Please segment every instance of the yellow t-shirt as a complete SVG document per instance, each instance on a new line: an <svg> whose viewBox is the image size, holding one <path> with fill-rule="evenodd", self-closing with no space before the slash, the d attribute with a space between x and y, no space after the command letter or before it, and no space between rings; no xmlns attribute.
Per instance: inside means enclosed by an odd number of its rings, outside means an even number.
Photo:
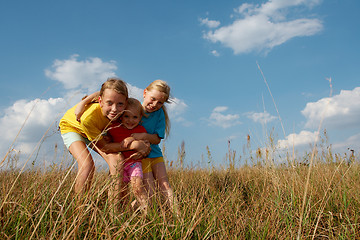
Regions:
<svg viewBox="0 0 360 240"><path fill-rule="evenodd" d="M102 114L102 111L99 103L94 103L87 105L83 114L81 117L81 123L77 122L75 115L75 111L76 105L67 111L62 118L59 123L60 129L62 134L69 132L75 132L80 134L84 137L91 141L99 137L101 138L101 134L105 127L109 124L110 120Z"/></svg>

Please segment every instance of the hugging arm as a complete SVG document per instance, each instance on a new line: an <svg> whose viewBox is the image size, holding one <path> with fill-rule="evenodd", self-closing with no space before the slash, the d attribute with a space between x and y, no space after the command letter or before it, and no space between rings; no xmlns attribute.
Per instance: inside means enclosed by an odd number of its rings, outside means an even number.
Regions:
<svg viewBox="0 0 360 240"><path fill-rule="evenodd" d="M108 142L101 138L96 144L97 147L102 151L106 153L111 153L132 150L137 151L131 157L134 159L139 159L143 158L149 154L151 149L150 147L150 143L147 141L131 139L126 139L119 143L117 142Z"/></svg>
<svg viewBox="0 0 360 240"><path fill-rule="evenodd" d="M152 144L156 144L156 145L160 143L161 139L157 134L141 133L133 133L131 136L136 140L142 140L147 141Z"/></svg>
<svg viewBox="0 0 360 240"><path fill-rule="evenodd" d="M79 123L80 121L80 119L85 110L85 106L89 104L95 99L96 99L100 96L100 92L98 91L99 92L95 92L88 96L87 96L80 101L75 109L75 113L76 119Z"/></svg>

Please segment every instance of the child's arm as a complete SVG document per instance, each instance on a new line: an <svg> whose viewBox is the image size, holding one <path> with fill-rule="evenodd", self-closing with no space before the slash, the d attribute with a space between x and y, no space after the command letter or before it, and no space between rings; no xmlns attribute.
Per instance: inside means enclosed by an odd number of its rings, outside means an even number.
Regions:
<svg viewBox="0 0 360 240"><path fill-rule="evenodd" d="M129 157L126 159L132 159L136 160L145 158L150 152L150 151L145 153L140 151L137 151L134 153ZM142 144L145 141L141 140L135 140L131 143L130 147L133 148L138 148L138 146ZM149 142L146 141L149 145L150 146Z"/></svg>
<svg viewBox="0 0 360 240"><path fill-rule="evenodd" d="M152 144L159 144L161 140L161 139L157 134L141 133L134 133L130 136L134 137L135 140L144 140L148 141Z"/></svg>
<svg viewBox="0 0 360 240"><path fill-rule="evenodd" d="M125 147L128 148L130 147L132 142L135 141L135 138L131 137L128 137L124 139L123 142Z"/></svg>
<svg viewBox="0 0 360 240"><path fill-rule="evenodd" d="M151 149L150 147L150 143L142 140L138 141L135 140L131 142L129 146L126 146L126 142L123 141L119 143L118 142L114 142L108 143L102 138L96 144L97 147L102 151L106 153L122 152L123 151L133 150L137 152L137 156L142 156L138 159L145 157L149 154Z"/></svg>
<svg viewBox="0 0 360 240"><path fill-rule="evenodd" d="M75 109L75 113L76 119L79 123L80 121L80 119L85 110L85 106L90 103L91 103L94 98L98 98L100 94L99 90L98 92L95 92L90 95L86 97L80 101Z"/></svg>

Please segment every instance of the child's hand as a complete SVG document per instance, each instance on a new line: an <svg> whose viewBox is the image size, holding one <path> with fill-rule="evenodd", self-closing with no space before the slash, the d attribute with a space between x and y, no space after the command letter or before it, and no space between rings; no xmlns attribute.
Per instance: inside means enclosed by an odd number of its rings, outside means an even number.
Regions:
<svg viewBox="0 0 360 240"><path fill-rule="evenodd" d="M75 113L76 119L79 123L80 121L80 119L85 110L86 105L89 104L95 99L99 98L99 92L95 92L87 96L86 96L80 101L75 109Z"/></svg>
<svg viewBox="0 0 360 240"><path fill-rule="evenodd" d="M80 119L85 110L85 104L82 102L80 102L76 107L74 112L76 117L76 119L78 122L82 122L81 121Z"/></svg>
<svg viewBox="0 0 360 240"><path fill-rule="evenodd" d="M140 159L145 157L149 154L151 150L150 143L147 141L133 141L130 145L129 149L136 151L133 155L138 158L134 158L136 159Z"/></svg>
<svg viewBox="0 0 360 240"><path fill-rule="evenodd" d="M124 146L125 148L129 148L132 142L136 140L132 137L127 137L129 138L125 138L123 141Z"/></svg>

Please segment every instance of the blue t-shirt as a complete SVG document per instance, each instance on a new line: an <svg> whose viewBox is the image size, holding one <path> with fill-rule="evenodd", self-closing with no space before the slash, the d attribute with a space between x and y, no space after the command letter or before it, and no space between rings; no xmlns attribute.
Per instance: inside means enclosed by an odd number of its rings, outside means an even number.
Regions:
<svg viewBox="0 0 360 240"><path fill-rule="evenodd" d="M160 137L158 138L164 139L165 135L165 127L166 125L165 120L165 116L164 112L162 108L154 112L148 113L146 113L146 116L142 117L142 120L141 125L145 128L147 133L152 134L156 134ZM151 144L151 151L147 158L151 158L162 157L162 152L158 144Z"/></svg>

